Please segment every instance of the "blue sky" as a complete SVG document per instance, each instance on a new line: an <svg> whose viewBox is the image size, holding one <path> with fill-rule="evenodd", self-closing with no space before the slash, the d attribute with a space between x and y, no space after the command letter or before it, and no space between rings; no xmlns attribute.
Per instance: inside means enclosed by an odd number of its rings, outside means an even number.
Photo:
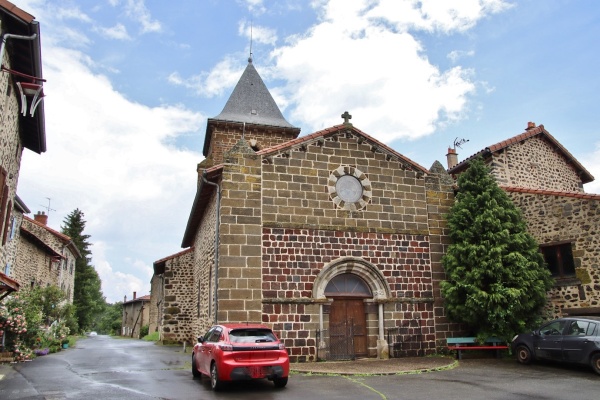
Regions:
<svg viewBox="0 0 600 400"><path fill-rule="evenodd" d="M470 140L458 150L460 160L495 143L523 132L529 120L545 126L594 176L600 177L600 136L598 130L600 3L594 0L422 0L315 0L311 1L225 0L151 0L11 0L14 4L35 16L41 25L48 151L42 155L25 152L18 188L19 195L33 212L43 210L51 198L49 225L58 230L67 214L79 207L87 219L86 233L91 235L93 262L103 282L103 291L109 302L149 293L153 262L181 250L180 245L196 189L196 165L201 161L206 119L219 114L245 67L250 50L250 25L254 64L289 122L302 129L301 136L342 122L340 115L347 110L353 115L352 124L427 168L437 160L445 164L445 153L457 137ZM587 192L600 193L600 183L586 184Z"/></svg>

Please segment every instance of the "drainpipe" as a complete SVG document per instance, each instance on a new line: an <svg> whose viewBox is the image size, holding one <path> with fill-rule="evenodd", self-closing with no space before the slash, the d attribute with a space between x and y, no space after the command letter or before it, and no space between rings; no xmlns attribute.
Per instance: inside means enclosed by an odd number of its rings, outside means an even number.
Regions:
<svg viewBox="0 0 600 400"><path fill-rule="evenodd" d="M215 249L214 272L214 324L218 323L217 319L218 311L218 268L219 246L219 239L220 205L221 194L219 185L215 183L211 182L206 179L206 171L203 171L202 176L202 181L207 184L211 185L215 187L217 192L216 218L215 237Z"/></svg>
<svg viewBox="0 0 600 400"><path fill-rule="evenodd" d="M36 32L30 36L17 35L8 33L2 36L2 42L0 46L0 65L2 62L5 50L6 43L8 39L32 40L34 40L37 36Z"/></svg>

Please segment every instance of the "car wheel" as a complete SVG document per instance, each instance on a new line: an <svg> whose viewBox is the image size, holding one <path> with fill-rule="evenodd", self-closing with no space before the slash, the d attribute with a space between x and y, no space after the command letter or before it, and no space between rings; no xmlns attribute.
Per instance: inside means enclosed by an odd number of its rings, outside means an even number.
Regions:
<svg viewBox="0 0 600 400"><path fill-rule="evenodd" d="M273 380L275 388L281 388L285 387L288 381L288 378L286 377L284 378L276 378Z"/></svg>
<svg viewBox="0 0 600 400"><path fill-rule="evenodd" d="M519 345L516 349L516 353L517 359L521 364L530 364L532 360L532 356L531 352L527 346L523 345Z"/></svg>
<svg viewBox="0 0 600 400"><path fill-rule="evenodd" d="M592 355L591 360L591 365L594 370L597 374L600 374L600 353L595 353L597 354Z"/></svg>
<svg viewBox="0 0 600 400"><path fill-rule="evenodd" d="M222 382L219 378L218 375L218 371L216 363L213 362L211 366L210 374L211 384L211 388L215 391L219 391L222 387Z"/></svg>
<svg viewBox="0 0 600 400"><path fill-rule="evenodd" d="M198 370L196 364L195 355L192 355L192 368L191 366L193 376L194 378L201 377L201 373Z"/></svg>

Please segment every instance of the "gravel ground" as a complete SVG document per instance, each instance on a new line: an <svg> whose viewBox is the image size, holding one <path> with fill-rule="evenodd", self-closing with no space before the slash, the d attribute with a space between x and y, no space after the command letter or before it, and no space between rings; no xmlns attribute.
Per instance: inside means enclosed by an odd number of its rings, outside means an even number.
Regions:
<svg viewBox="0 0 600 400"><path fill-rule="evenodd" d="M392 358L388 360L372 359L360 359L353 361L330 361L299 363L292 363L289 368L295 372L304 373L327 374L358 375L387 375L414 372L425 372L434 370L454 368L458 363L454 358L448 357L434 356L436 357L420 357Z"/></svg>

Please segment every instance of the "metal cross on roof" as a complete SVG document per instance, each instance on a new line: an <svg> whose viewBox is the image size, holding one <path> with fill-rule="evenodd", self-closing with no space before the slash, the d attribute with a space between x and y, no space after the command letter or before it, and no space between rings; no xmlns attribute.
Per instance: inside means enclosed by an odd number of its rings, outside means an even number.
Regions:
<svg viewBox="0 0 600 400"><path fill-rule="evenodd" d="M353 117L347 112L349 111L345 111L341 116L344 120L344 125L350 125L352 124L348 121Z"/></svg>

